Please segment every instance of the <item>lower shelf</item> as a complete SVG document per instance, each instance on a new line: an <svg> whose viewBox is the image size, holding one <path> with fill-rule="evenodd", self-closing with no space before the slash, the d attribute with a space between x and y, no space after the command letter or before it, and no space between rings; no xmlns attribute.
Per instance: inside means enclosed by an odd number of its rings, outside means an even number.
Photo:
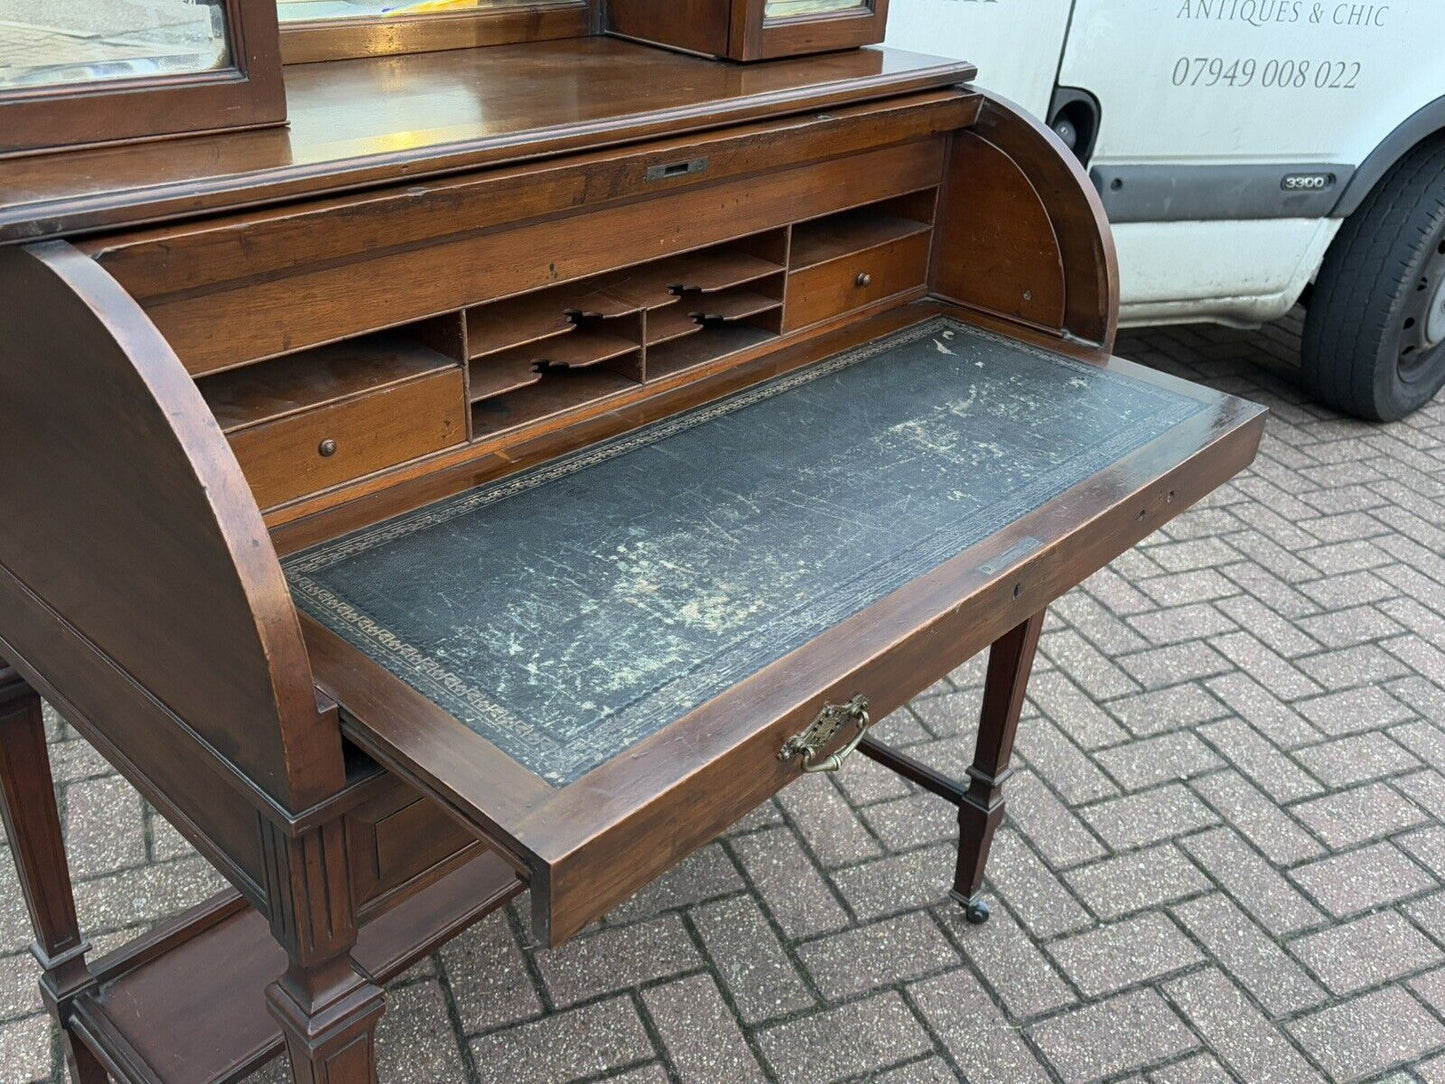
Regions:
<svg viewBox="0 0 1445 1084"><path fill-rule="evenodd" d="M286 956L273 939L265 918L233 893L225 893L92 965L102 983L97 991L77 999L72 1027L114 1069L124 1069L130 1078L174 1084L223 1084L242 1078L283 1050L282 1036L267 1007L263 990L285 970ZM362 928L353 956L361 971L378 983L386 982L462 930L519 893L525 885L494 852L485 852Z"/></svg>

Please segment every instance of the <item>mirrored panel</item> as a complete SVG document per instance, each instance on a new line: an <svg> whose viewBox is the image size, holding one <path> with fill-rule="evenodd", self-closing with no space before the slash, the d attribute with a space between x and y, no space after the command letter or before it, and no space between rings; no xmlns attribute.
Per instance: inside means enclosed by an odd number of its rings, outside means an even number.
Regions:
<svg viewBox="0 0 1445 1084"><path fill-rule="evenodd" d="M824 14L843 11L868 8L867 0L767 0L765 8L765 19L775 19Z"/></svg>
<svg viewBox="0 0 1445 1084"><path fill-rule="evenodd" d="M209 72L233 66L225 0L0 0L0 91Z"/></svg>
<svg viewBox="0 0 1445 1084"><path fill-rule="evenodd" d="M282 23L353 18L373 19L400 16L410 16L430 14L463 14L524 6L532 0L277 0L279 18Z"/></svg>

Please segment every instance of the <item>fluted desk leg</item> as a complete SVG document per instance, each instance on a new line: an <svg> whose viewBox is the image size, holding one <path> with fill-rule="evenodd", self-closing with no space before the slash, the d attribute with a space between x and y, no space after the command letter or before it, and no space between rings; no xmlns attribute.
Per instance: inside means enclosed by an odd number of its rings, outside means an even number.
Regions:
<svg viewBox="0 0 1445 1084"><path fill-rule="evenodd" d="M84 958L89 947L79 930L45 735L40 696L13 670L0 660L0 799L5 825L36 940L31 949L44 971L40 982L42 998L64 1032L67 1061L74 1084L104 1084L108 1076L89 1049L73 1038L66 1026L74 997L95 984Z"/></svg>

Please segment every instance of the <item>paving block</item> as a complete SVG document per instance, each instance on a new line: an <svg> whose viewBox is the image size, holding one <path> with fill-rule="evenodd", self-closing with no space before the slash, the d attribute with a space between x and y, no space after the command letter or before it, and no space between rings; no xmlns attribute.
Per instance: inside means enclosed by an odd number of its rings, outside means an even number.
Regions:
<svg viewBox="0 0 1445 1084"><path fill-rule="evenodd" d="M682 1084L713 1084L723 1080L739 1084L763 1084L766 1078L713 979L706 975L697 975L644 990L642 999Z"/></svg>
<svg viewBox="0 0 1445 1084"><path fill-rule="evenodd" d="M1392 844L1386 841L1304 865L1289 871L1290 878L1307 891L1337 918L1347 917L1402 899L1421 894L1437 885L1436 879Z"/></svg>
<svg viewBox="0 0 1445 1084"><path fill-rule="evenodd" d="M1129 1071L1142 1069L1177 1056L1200 1045L1198 1039L1154 990L1144 989L1105 1000L1054 1017L1032 1028L1032 1039L1066 1084L1085 1084Z"/></svg>
<svg viewBox="0 0 1445 1084"><path fill-rule="evenodd" d="M1445 962L1445 953L1397 912L1385 910L1293 940L1289 950L1310 969L1336 995L1347 995L1361 991L1384 981L1412 974Z"/></svg>
<svg viewBox="0 0 1445 1084"><path fill-rule="evenodd" d="M1326 991L1231 899L1219 893L1175 906L1173 912L1177 918L1236 982L1251 994L1271 1017L1280 1017L1318 1006L1329 999Z"/></svg>
<svg viewBox="0 0 1445 1084"><path fill-rule="evenodd" d="M762 1030L756 1039L779 1084L818 1084L868 1074L917 1057L934 1049L930 1038L897 992L890 991Z"/></svg>
<svg viewBox="0 0 1445 1084"><path fill-rule="evenodd" d="M1314 1013L1290 1023L1287 1028L1311 1055L1337 1082L1357 1081L1397 1066L1407 1066L1445 1047L1445 1027L1402 987L1388 987Z"/></svg>
<svg viewBox="0 0 1445 1084"><path fill-rule="evenodd" d="M470 1042L481 1084L548 1084L596 1075L658 1056L630 997L620 996L552 1014L532 1022L483 1035Z"/></svg>

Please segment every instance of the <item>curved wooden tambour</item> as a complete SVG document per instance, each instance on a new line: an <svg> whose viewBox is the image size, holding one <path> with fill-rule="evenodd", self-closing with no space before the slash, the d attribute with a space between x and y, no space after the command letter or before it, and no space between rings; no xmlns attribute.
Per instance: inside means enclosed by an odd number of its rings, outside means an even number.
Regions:
<svg viewBox="0 0 1445 1084"><path fill-rule="evenodd" d="M52 688L143 776L165 775L167 764L186 763L227 778L256 804L298 813L340 788L344 777L339 728L319 712L296 612L254 500L222 433L185 370L139 307L103 269L62 241L0 250L0 464L0 650ZM190 778L157 785L201 826L214 817L207 807L236 799L216 786L216 774L193 770Z"/></svg>
<svg viewBox="0 0 1445 1084"><path fill-rule="evenodd" d="M1064 334L1091 345L1102 361L1111 353L1118 325L1118 263L1112 236L1099 196L1077 159L1049 129L1005 99L987 94L976 126L955 136L939 220L934 292L974 308Z"/></svg>

